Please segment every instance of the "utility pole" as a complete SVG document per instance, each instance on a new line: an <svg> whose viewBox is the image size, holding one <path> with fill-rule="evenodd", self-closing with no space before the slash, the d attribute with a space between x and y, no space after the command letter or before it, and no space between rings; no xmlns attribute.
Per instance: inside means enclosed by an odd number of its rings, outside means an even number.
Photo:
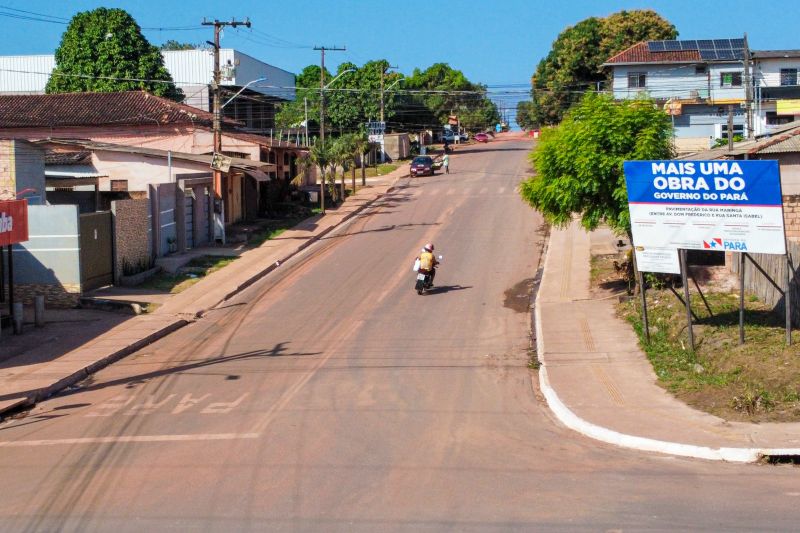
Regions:
<svg viewBox="0 0 800 533"><path fill-rule="evenodd" d="M754 138L753 119L753 81L751 69L752 64L751 59L747 36L746 32L744 35L744 72L745 94L745 113L747 132L747 138L750 139Z"/></svg>
<svg viewBox="0 0 800 533"><path fill-rule="evenodd" d="M346 51L346 47L337 47L315 46L313 49L321 51L320 91L320 138L321 146L324 147L325 139L324 112L325 106L324 99L325 77L325 50L336 51ZM322 172L320 190L320 201L321 213L325 213L324 197L325 189L325 169L321 169Z"/></svg>
<svg viewBox="0 0 800 533"><path fill-rule="evenodd" d="M734 106L729 104L728 109L727 131L728 141L728 150L732 152L734 145L733 135L734 121Z"/></svg>
<svg viewBox="0 0 800 533"><path fill-rule="evenodd" d="M214 42L206 41L214 48L213 98L213 151L215 155L222 153L221 117L220 86L221 82L220 63L220 34L223 27L227 26L234 27L242 26L251 27L251 23L247 17L244 22L233 19L229 21L222 21L216 20L211 21L203 20L202 25L207 26L214 26ZM218 226L221 230L222 241L225 242L224 219L224 210L222 184L222 172L218 169L213 169L213 183L215 207L214 211Z"/></svg>
<svg viewBox="0 0 800 533"><path fill-rule="evenodd" d="M385 65L382 62L381 66L380 79L380 120L382 128L381 133L381 140L385 134L384 100L384 82L386 71L389 69L394 69L398 68L397 66ZM381 144L381 163L385 162L385 157L384 142L382 139Z"/></svg>

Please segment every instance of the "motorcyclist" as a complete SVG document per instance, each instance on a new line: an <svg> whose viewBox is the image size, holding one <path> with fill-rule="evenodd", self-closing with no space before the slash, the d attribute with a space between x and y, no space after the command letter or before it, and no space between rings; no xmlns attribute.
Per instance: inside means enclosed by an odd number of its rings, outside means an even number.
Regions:
<svg viewBox="0 0 800 533"><path fill-rule="evenodd" d="M419 272L430 276L429 286L433 286L433 282L436 272L436 267L439 263L433 253L434 249L434 243L427 243L421 251L419 258L420 265L419 268Z"/></svg>

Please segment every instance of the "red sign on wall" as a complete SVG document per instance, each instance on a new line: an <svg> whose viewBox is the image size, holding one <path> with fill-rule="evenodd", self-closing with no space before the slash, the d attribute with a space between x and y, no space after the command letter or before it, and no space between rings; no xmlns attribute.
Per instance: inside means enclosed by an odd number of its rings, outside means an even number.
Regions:
<svg viewBox="0 0 800 533"><path fill-rule="evenodd" d="M27 200L14 200L0 201L0 246L5 246L22 242L27 241L29 237L28 232Z"/></svg>

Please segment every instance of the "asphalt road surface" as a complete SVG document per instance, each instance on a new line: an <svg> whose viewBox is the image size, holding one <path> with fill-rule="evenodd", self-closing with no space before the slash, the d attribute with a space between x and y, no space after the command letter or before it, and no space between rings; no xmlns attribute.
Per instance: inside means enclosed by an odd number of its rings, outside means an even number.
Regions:
<svg viewBox="0 0 800 533"><path fill-rule="evenodd" d="M541 218L521 201L515 188L528 171L526 142L497 142L459 151L451 157L451 174L411 180L340 232L331 235L207 317L103 371L71 391L41 404L26 416L0 425L0 529L7 531L242 531L479 531L798 530L800 521L800 471L791 466L735 465L632 452L586 439L555 422L537 391L535 371L529 370L529 287L539 262L544 235ZM413 259L425 241L433 241L444 258L433 292L419 297L414 291Z"/></svg>

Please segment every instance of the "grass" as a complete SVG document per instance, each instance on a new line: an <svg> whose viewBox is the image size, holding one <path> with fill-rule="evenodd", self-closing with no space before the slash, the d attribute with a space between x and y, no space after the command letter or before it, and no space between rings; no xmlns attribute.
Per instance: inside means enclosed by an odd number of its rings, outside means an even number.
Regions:
<svg viewBox="0 0 800 533"><path fill-rule="evenodd" d="M756 298L746 297L745 344L739 345L738 315L739 298L737 293L707 286L703 291L713 315L706 308L696 290L691 291L692 309L698 317L694 324L695 350L689 350L685 306L667 289L648 289L648 314L652 341L646 344L638 297L619 304L618 311L634 328L659 380L659 384L690 405L726 419L755 422L776 421L800 421L800 348L795 345L786 347L784 324L780 317Z"/></svg>
<svg viewBox="0 0 800 533"><path fill-rule="evenodd" d="M234 261L236 257L203 256L192 259L186 266L182 267L180 272L173 274L162 272L152 277L140 285L140 287L175 294L182 292L199 281L204 277L226 266Z"/></svg>
<svg viewBox="0 0 800 533"><path fill-rule="evenodd" d="M383 176L388 174L397 169L400 165L393 163L386 163L378 165L377 167L368 167L364 170L367 178L374 177ZM357 167L356 171L356 175L357 183L361 178L361 169ZM347 180L351 180L351 175L348 171L347 176Z"/></svg>
<svg viewBox="0 0 800 533"><path fill-rule="evenodd" d="M260 230L249 238L247 244L248 248L255 248L260 246L268 240L273 239L279 236L287 230L290 229L309 217L305 216L299 216L282 219L277 219L266 222ZM320 213L319 207L311 209L311 216Z"/></svg>

